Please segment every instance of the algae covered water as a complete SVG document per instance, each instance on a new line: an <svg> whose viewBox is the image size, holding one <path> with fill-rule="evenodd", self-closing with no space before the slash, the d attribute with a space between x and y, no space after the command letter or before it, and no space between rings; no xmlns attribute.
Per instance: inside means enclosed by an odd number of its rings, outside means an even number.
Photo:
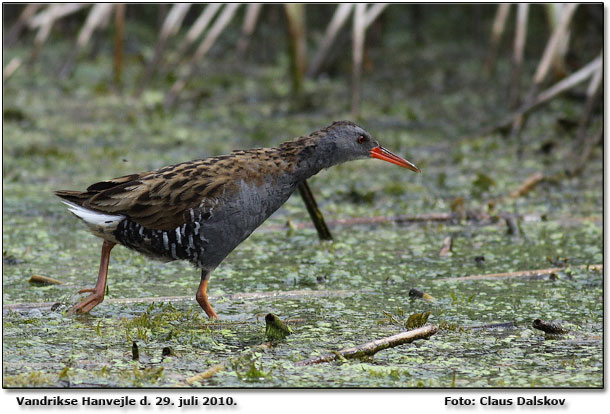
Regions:
<svg viewBox="0 0 610 414"><path fill-rule="evenodd" d="M224 261L211 278L208 293L222 321L210 323L194 300L200 272L185 263L159 263L121 247L114 249L109 270L107 300L87 315L73 316L65 312L80 299L77 290L95 284L101 244L52 194L55 189L83 189L92 182L242 148L271 146L347 117L346 78L333 78L304 85L311 107L297 112L290 106L286 60L249 64L245 72L220 59L217 67L207 67L193 88L201 90L203 102L187 102L171 113L162 107L164 85L153 85L137 100L108 89L110 61L90 59L77 67L71 80L57 81L39 64L31 75L19 72L4 86L3 163L3 385L7 387L411 387L603 387L603 270L603 222L602 151L598 147L582 176L561 175L563 162L571 151L570 131L562 128L557 114L578 114L579 103L567 99L532 116L522 134L528 150L518 158L518 142L498 135L478 136L470 132L500 111L505 89L490 87L471 59L452 59L450 39L409 55L396 55L395 61L365 75L361 124L385 146L419 165L421 176L382 162L366 160L344 164L319 174L309 181L336 241L320 242L297 193ZM427 323L440 327L431 338L377 352L375 357L299 367L297 362L402 332L410 315L429 312ZM264 316L270 312L289 322L293 334L267 345ZM555 268L540 276L460 279L466 276ZM411 47L413 38L393 34L381 54ZM536 318L561 325L566 333L552 336L531 326ZM548 177L520 196L509 196L538 172ZM58 279L62 284L40 286L28 282L33 274ZM126 62L126 79L136 79L136 60ZM482 60L481 51L465 44L464 54ZM50 47L61 55L69 46L59 41ZM431 214L453 215L451 220L426 220ZM451 249L440 255L446 237L451 237ZM428 300L408 294L414 289L426 293ZM167 296L188 298L181 300L154 300ZM53 61L52 54L40 56L43 62ZM20 49L5 50L5 59ZM498 76L508 73L508 62Z"/></svg>

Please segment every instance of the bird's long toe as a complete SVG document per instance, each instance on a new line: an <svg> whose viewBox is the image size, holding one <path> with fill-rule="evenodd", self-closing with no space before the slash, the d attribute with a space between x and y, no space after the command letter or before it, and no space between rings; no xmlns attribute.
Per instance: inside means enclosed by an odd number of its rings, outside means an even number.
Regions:
<svg viewBox="0 0 610 414"><path fill-rule="evenodd" d="M94 292L88 296L81 302L70 309L69 314L78 313L87 313L96 306L102 302L104 298L104 294L96 293L94 289L89 289L88 291ZM78 292L82 293L83 291Z"/></svg>

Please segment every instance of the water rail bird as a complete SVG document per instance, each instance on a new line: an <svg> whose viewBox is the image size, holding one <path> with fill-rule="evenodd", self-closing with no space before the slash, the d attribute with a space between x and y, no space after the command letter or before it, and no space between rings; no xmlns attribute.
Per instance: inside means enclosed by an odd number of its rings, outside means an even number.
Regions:
<svg viewBox="0 0 610 414"><path fill-rule="evenodd" d="M98 279L94 288L82 289L78 293L91 293L69 311L86 313L104 300L110 253L113 247L119 244L161 261L186 260L201 269L201 279L195 298L209 318L219 319L208 299L207 286L211 273L227 256L289 198L300 183L324 169L343 162L364 158L377 158L420 173L415 165L385 149L364 129L350 121L338 121L327 127L283 143L276 147L234 151L230 154L189 161L151 171L132 174L92 184L84 191L59 190L55 192L75 215L85 222L93 234L103 239Z"/></svg>

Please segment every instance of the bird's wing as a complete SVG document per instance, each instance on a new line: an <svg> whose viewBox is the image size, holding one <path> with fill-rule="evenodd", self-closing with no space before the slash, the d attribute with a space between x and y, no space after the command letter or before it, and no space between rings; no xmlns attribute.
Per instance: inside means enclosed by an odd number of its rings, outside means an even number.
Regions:
<svg viewBox="0 0 610 414"><path fill-rule="evenodd" d="M189 211L203 206L214 198L222 190L226 190L233 182L228 175L209 174L210 164L199 160L168 167L155 171L129 175L91 185L86 191L92 195L81 206L105 213L121 214L125 216L147 228L162 230L172 230L189 221L191 216Z"/></svg>

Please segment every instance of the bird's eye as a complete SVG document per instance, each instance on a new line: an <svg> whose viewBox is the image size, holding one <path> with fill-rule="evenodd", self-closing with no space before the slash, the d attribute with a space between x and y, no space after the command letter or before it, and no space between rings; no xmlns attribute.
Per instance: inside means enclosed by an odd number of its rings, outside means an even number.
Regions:
<svg viewBox="0 0 610 414"><path fill-rule="evenodd" d="M357 143L363 144L366 140L366 138L365 137L361 135L362 136L359 136L357 140L359 142Z"/></svg>

